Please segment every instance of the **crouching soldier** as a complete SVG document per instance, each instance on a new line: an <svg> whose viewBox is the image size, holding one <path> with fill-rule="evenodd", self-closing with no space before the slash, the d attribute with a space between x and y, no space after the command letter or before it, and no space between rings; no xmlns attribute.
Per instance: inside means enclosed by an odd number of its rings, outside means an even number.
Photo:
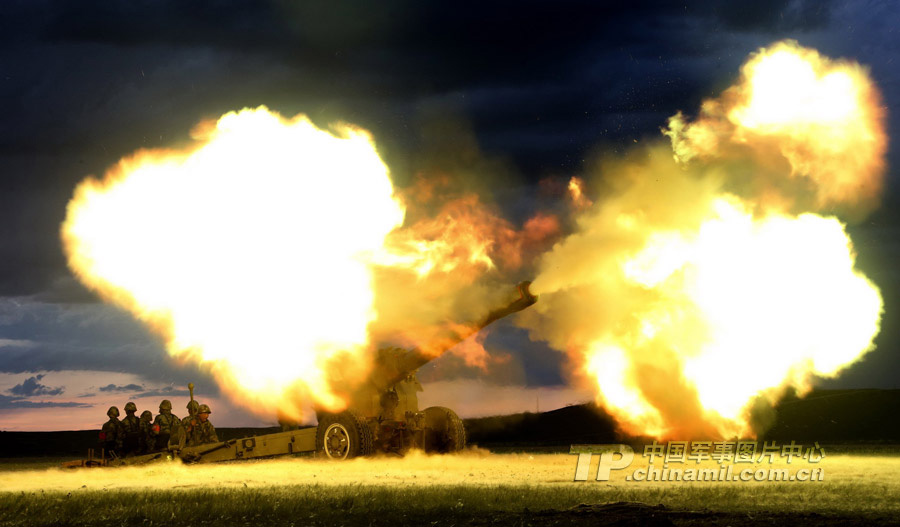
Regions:
<svg viewBox="0 0 900 527"><path fill-rule="evenodd" d="M180 420L171 412L172 406L170 400L163 400L160 404L160 412L154 421L151 432L155 439L155 449L158 451L167 450L170 438L173 431L177 431L180 426Z"/></svg>
<svg viewBox="0 0 900 527"><path fill-rule="evenodd" d="M197 417L197 423L194 427L190 435L190 446L197 446L210 443L219 443L214 426L208 419L211 412L209 406L202 403L199 407Z"/></svg>
<svg viewBox="0 0 900 527"><path fill-rule="evenodd" d="M147 454L154 451L155 443L155 439L151 433L153 417L152 413L148 410L145 410L141 415L139 422L140 436L139 435L140 454Z"/></svg>
<svg viewBox="0 0 900 527"><path fill-rule="evenodd" d="M134 402L129 402L125 405L126 417L121 420L123 436L122 455L135 455L140 454L140 424L139 420L135 415L137 409Z"/></svg>
<svg viewBox="0 0 900 527"><path fill-rule="evenodd" d="M121 452L123 436L122 426L118 418L119 414L118 408L114 406L109 408L107 414L110 418L102 427L99 437L100 446L108 454L112 456L116 455Z"/></svg>

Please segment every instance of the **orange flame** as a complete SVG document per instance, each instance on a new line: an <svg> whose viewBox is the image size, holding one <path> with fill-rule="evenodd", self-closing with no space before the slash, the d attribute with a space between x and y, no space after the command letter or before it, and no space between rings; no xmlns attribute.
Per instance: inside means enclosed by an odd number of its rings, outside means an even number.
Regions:
<svg viewBox="0 0 900 527"><path fill-rule="evenodd" d="M814 375L833 376L872 347L883 303L875 286L855 270L852 244L838 219L810 214L829 209L860 218L877 205L882 185L886 139L878 94L862 67L783 42L755 54L742 69L740 82L703 106L697 121L674 115L666 131L673 149L654 145L604 166L611 197L591 203L577 177L568 182L577 229L542 256L532 290L543 299L520 317L533 336L569 353L581 377L596 386L599 398L630 432L667 436L721 437L751 433L748 412L757 397L774 398L786 385L807 389ZM232 113L204 126L192 149L140 151L112 168L101 181L90 177L77 187L61 231L69 264L79 279L105 299L127 309L159 331L172 355L210 367L228 395L255 411L297 417L307 402L337 411L346 404L338 393L367 375L372 346L393 341L436 356L448 343L475 333L465 322L482 306L497 304L508 274L524 266L560 232L557 217L539 212L519 229L474 194L441 190L441 179L397 193L368 133L343 124L321 131L302 115L289 120L261 108ZM473 338L458 351L469 364L482 368L489 362L479 339Z"/></svg>
<svg viewBox="0 0 900 527"><path fill-rule="evenodd" d="M367 376L374 346L394 340L436 355L456 339L469 337L475 328L454 320L471 320L501 289L476 281L498 267L518 267L521 247L536 247L556 230L551 216L535 216L520 232L471 194L445 200L434 215L416 209L419 219L404 227L407 205L428 194L436 201L439 196L425 185L397 194L369 133L347 125L335 125L332 132L317 129L303 114L287 120L263 107L226 114L217 121L198 125L195 145L183 150L146 150L122 160L101 179L87 178L75 189L61 233L69 265L79 279L106 300L127 309L161 335L170 354L212 370L223 389L235 401L265 416L277 408L282 416L299 419L308 405L339 411L347 404L341 394ZM484 364L484 351L474 339L458 351L474 365Z"/></svg>
<svg viewBox="0 0 900 527"><path fill-rule="evenodd" d="M72 272L101 297L128 309L140 319L151 323L164 337L167 348L175 356L199 361L214 372L225 390L252 409L294 406L298 394L322 407L339 408L345 403L333 392L328 372L338 364L346 376L362 375L366 364L362 358L368 343L367 325L374 319L372 277L365 255L382 250L385 236L404 221L404 207L395 199L391 181L368 133L345 125L336 126L334 134L318 129L303 115L287 120L262 108L227 114L210 127L195 147L184 151L164 150L142 151L119 162L102 180L88 178L76 188L61 234ZM348 221L363 215L365 222Z"/></svg>
<svg viewBox="0 0 900 527"><path fill-rule="evenodd" d="M881 194L886 152L885 114L878 91L869 78L866 68L854 62L832 60L793 41L782 41L756 53L742 66L740 82L725 91L720 98L702 102L700 119L689 124L680 113L670 119L669 128L665 133L671 138L676 158L681 161L720 159L726 157L752 158L759 170L753 184L776 185L783 199L789 184L798 185L802 188L792 193L795 201L800 193L811 198L801 205L807 209L821 210L838 205L857 213L865 213L876 207ZM774 177L760 177L771 171ZM782 177L787 169L790 178Z"/></svg>
<svg viewBox="0 0 900 527"><path fill-rule="evenodd" d="M543 256L532 290L543 297L531 312L523 313L522 322L536 336L569 353L581 376L596 387L599 401L618 417L626 432L664 437L727 437L752 435L751 411L759 397L772 401L788 386L808 391L815 376L834 376L873 347L883 305L878 289L855 269L855 255L843 225L837 219L806 213L839 204L847 214L861 216L877 202L883 176L885 135L875 87L858 64L832 61L791 42L780 43L756 53L742 69L741 81L717 99L704 102L699 120L689 124L680 113L671 119L667 130L675 155L658 145L607 163L604 173L615 195L584 210L577 218L578 230Z"/></svg>
<svg viewBox="0 0 900 527"><path fill-rule="evenodd" d="M576 210L582 210L588 207L592 204L591 200L586 197L583 190L584 183L583 180L574 176L570 180L568 186L569 196Z"/></svg>
<svg viewBox="0 0 900 527"><path fill-rule="evenodd" d="M476 194L454 191L448 179L440 177L432 180L421 180L401 194L409 205L409 216L417 216L419 220L391 233L386 240L387 251L382 254L375 281L377 319L369 326L373 340L405 347L417 347L426 355L436 357L453 342L463 341L450 352L461 356L467 365L482 369L500 359L489 356L483 345L483 335L477 336L472 317L486 312L487 306L494 306L506 301L505 292L511 279L507 277L545 247L559 233L559 222L555 216L539 212L517 228L494 208L482 202Z"/></svg>

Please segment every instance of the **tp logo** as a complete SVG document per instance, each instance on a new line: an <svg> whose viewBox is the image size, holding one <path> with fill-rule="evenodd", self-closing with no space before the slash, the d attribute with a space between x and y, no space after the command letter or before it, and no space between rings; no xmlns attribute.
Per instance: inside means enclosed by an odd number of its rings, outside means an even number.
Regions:
<svg viewBox="0 0 900 527"><path fill-rule="evenodd" d="M597 475L597 481L609 481L610 470L620 470L629 466L633 460L634 452L630 446L622 444L607 444L605 445L570 445L570 454L578 454L574 481L587 481L590 468L591 459L594 454L600 454Z"/></svg>

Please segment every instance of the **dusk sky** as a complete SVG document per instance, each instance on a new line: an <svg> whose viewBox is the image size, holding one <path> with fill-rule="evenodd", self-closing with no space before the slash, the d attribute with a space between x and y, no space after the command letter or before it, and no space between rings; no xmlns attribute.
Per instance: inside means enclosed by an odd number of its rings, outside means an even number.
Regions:
<svg viewBox="0 0 900 527"><path fill-rule="evenodd" d="M895 2L794 0L670 2L646 2L639 6L591 1L517 2L273 2L223 1L207 10L183 1L22 1L6 2L0 20L0 90L4 108L0 126L0 430L62 430L100 428L108 406L132 400L155 413L161 398L172 399L176 413L184 414L188 382L195 383L200 401L211 403L215 426L266 426L275 420L251 415L226 399L204 369L169 359L161 341L125 311L103 303L71 276L58 235L74 186L87 175L102 175L111 164L137 150L182 144L196 122L246 107L264 105L289 117L304 112L319 125L343 120L370 130L398 188L409 185L415 175L462 152L475 152L489 166L499 167L492 197L509 219L519 222L535 212L539 186L581 175L595 151L622 152L636 143L659 140L667 118L680 110L689 114L732 83L748 54L781 39L793 39L828 56L855 60L867 66L881 92L888 117L888 169L883 206L862 223L849 225L861 269L881 290L886 307L875 349L837 378L821 381L824 388L900 388L900 306L897 291L900 281L900 188L897 181L900 91L900 9ZM463 416L553 408L590 399L591 394L565 386L561 354L529 339L525 332L504 321L489 333L485 345L512 355L506 366L484 372L460 367L450 355L424 367L420 376L427 387L423 401L453 402Z"/></svg>

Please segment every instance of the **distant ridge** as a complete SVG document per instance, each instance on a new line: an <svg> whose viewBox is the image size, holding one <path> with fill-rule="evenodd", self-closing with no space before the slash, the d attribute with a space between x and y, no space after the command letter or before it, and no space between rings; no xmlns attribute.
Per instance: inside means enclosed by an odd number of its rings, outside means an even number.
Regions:
<svg viewBox="0 0 900 527"><path fill-rule="evenodd" d="M884 442L900 442L900 421L897 416L900 411L900 390L858 389L854 390L815 390L803 398L792 396L785 397L777 406L775 423L762 435L767 439L839 442L869 441Z"/></svg>
<svg viewBox="0 0 900 527"><path fill-rule="evenodd" d="M465 423L469 442L485 446L494 445L519 445L550 446L567 445L575 443L609 443L617 441L616 422L606 411L590 403L570 406L542 413L524 413L501 416L466 419Z"/></svg>
<svg viewBox="0 0 900 527"><path fill-rule="evenodd" d="M900 443L900 421L897 417L900 406L900 390L861 389L857 390L815 390L802 399L790 394L784 398L773 411L760 412L757 420L769 424L768 430L759 439L766 440L831 443ZM570 406L543 413L524 413L501 416L466 419L465 423L470 443L489 448L509 448L562 447L577 443L591 443L595 444L634 440L618 433L614 419L602 409L593 404ZM0 458L12 458L42 456L83 456L89 448L96 447L98 431L34 432L0 432ZM223 440L277 432L278 427L264 428L217 428L218 436Z"/></svg>

